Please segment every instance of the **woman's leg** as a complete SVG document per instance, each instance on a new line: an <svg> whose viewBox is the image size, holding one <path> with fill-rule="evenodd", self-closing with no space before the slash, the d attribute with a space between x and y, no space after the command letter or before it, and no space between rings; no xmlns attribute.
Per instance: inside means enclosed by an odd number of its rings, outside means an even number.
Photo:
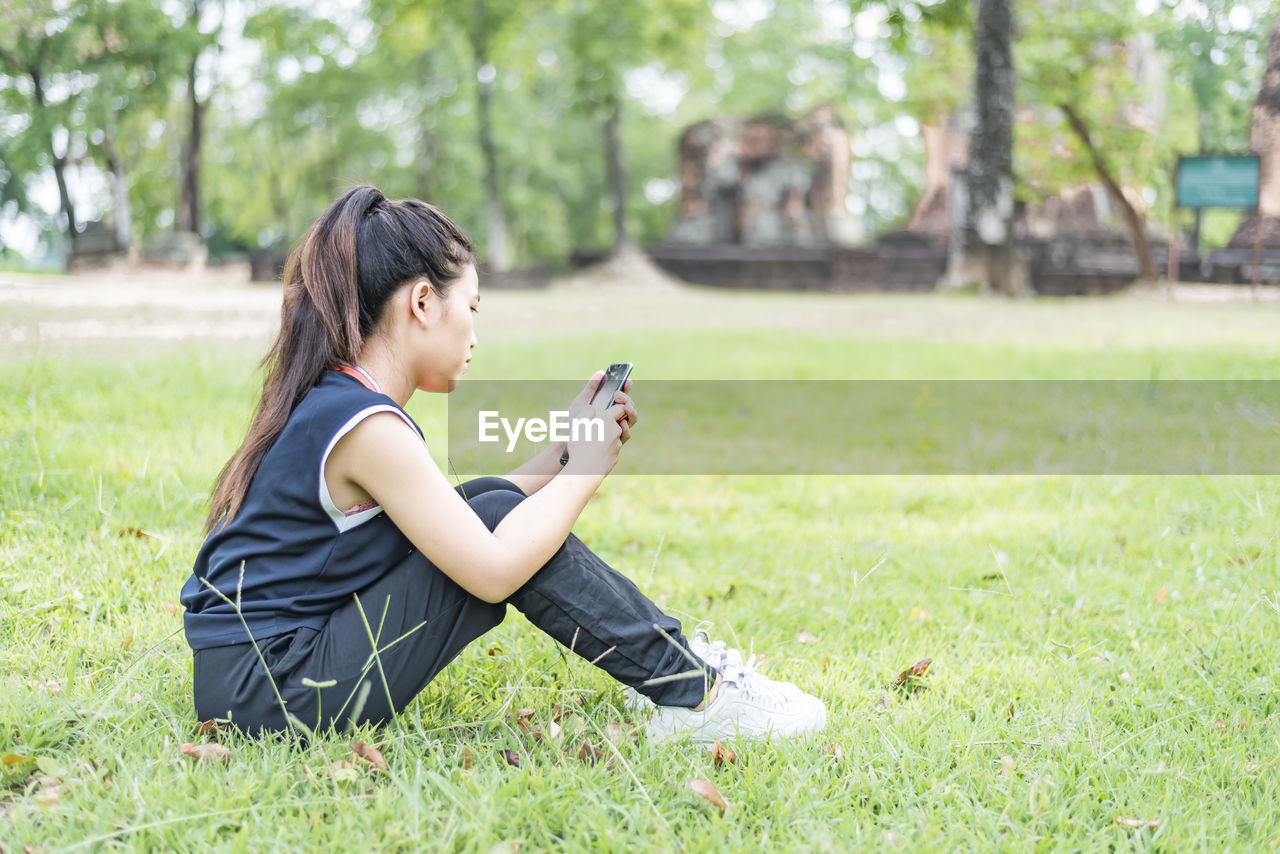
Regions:
<svg viewBox="0 0 1280 854"><path fill-rule="evenodd" d="M251 644L200 651L196 654L196 709L202 719L231 717L243 730L287 730L290 715L312 729L351 722L383 722L405 707L466 645L502 622L506 605L485 602L462 589L416 550L332 616L320 632L304 629ZM631 582L601 561L573 535L540 571L508 600L538 626L570 649L662 705L693 706L701 702L708 686L702 670L694 667L678 622L662 613ZM511 483L499 478L482 478L457 487L491 531L525 496ZM648 680L688 673L694 676L645 684ZM260 653L272 676L261 668Z"/></svg>
<svg viewBox="0 0 1280 854"><path fill-rule="evenodd" d="M383 723L403 709L465 646L501 622L507 606L485 602L462 589L415 550L384 575L332 614L322 630L301 629L251 644L197 651L195 659L196 711L201 718L229 718L240 728L253 733L290 729L290 716L311 729L342 728L349 723Z"/></svg>
<svg viewBox="0 0 1280 854"><path fill-rule="evenodd" d="M600 559L576 536L571 533L561 549L524 585L507 599L534 625L565 646L660 705L690 708L701 703L717 673L690 652L679 621L665 614L627 578ZM469 499L469 503L491 530L525 497L522 492L507 482L491 478L507 485L508 489L494 489Z"/></svg>

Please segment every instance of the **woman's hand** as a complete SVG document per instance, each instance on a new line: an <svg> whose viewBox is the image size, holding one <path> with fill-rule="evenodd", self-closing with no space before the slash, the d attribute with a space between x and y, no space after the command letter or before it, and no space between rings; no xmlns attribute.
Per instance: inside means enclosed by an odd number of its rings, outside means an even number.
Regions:
<svg viewBox="0 0 1280 854"><path fill-rule="evenodd" d="M578 441L571 440L568 444L570 461L577 460L581 465L581 470L599 473L608 473L616 463L621 445L629 440L632 427L637 423L638 415L634 402L628 393L633 381L629 379L625 382L622 391L615 392L613 401L608 402L598 401L593 405L589 402L603 380L604 372L596 372L573 402L569 410L571 420L584 419L600 419L604 426L604 441L593 441L596 431L588 431L588 436L579 435Z"/></svg>

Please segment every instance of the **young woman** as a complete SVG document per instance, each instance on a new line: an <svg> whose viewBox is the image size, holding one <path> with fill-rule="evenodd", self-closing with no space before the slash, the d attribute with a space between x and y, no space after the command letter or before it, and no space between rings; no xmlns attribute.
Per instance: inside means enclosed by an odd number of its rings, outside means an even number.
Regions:
<svg viewBox="0 0 1280 854"><path fill-rule="evenodd" d="M655 707L648 729L656 738L686 734L701 742L728 736L797 735L824 726L824 704L787 683L772 682L744 665L740 654L696 631L693 638L569 531L638 422L635 404L624 388L603 412L587 411L602 374L598 371L572 405L574 415L599 414L606 426L605 442L571 442L550 447L504 478L483 478L452 488L429 454L420 430L403 408L415 391L448 392L457 386L477 344L472 324L481 297L469 238L438 209L417 200L390 201L374 187L360 186L344 194L313 224L286 264L281 331L267 357L264 390L247 437L222 471L212 497L205 542L182 592L186 634L194 653L194 700L199 719L226 719L249 733L384 722L406 706L462 648L501 622L509 602L547 634L629 687L633 705Z"/></svg>

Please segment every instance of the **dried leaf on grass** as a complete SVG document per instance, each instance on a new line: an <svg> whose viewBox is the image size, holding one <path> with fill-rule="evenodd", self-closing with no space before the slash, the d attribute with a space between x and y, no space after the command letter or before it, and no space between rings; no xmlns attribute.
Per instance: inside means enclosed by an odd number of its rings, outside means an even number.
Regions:
<svg viewBox="0 0 1280 854"><path fill-rule="evenodd" d="M838 743L832 742L826 744L823 748L823 753L832 756L839 763L843 758L843 747Z"/></svg>
<svg viewBox="0 0 1280 854"><path fill-rule="evenodd" d="M188 742L180 745L180 752L199 761L214 762L228 762L232 756L232 750L224 745L212 742L202 743L194 743Z"/></svg>
<svg viewBox="0 0 1280 854"><path fill-rule="evenodd" d="M565 733L571 736L584 732L588 727L584 718L578 715L570 715L562 719Z"/></svg>
<svg viewBox="0 0 1280 854"><path fill-rule="evenodd" d="M576 754L578 759L589 764L596 764L604 757L605 751L592 745L584 741L579 743Z"/></svg>
<svg viewBox="0 0 1280 854"><path fill-rule="evenodd" d="M59 804L62 788L62 781L53 777L43 776L37 779L35 794L38 803L45 807Z"/></svg>
<svg viewBox="0 0 1280 854"><path fill-rule="evenodd" d="M730 749L722 745L719 739L714 740L712 751L713 755L713 765L717 769L726 764L736 764L736 754Z"/></svg>
<svg viewBox="0 0 1280 854"><path fill-rule="evenodd" d="M797 634L797 641L802 644L815 644L819 642L818 638L810 632L802 629Z"/></svg>
<svg viewBox="0 0 1280 854"><path fill-rule="evenodd" d="M1001 776L1007 777L1012 775L1015 767L1015 761L1011 755L1002 755L1000 759L1000 767L999 772Z"/></svg>
<svg viewBox="0 0 1280 854"><path fill-rule="evenodd" d="M474 768L475 762L474 754L469 748L464 747L461 753L463 770L470 770Z"/></svg>
<svg viewBox="0 0 1280 854"><path fill-rule="evenodd" d="M141 529L134 527L124 527L118 530L118 536L125 538L129 537L141 539L150 535L147 532Z"/></svg>
<svg viewBox="0 0 1280 854"><path fill-rule="evenodd" d="M10 753L5 753L0 759L0 764L8 766L24 762L36 761L36 757L27 755Z"/></svg>
<svg viewBox="0 0 1280 854"><path fill-rule="evenodd" d="M894 687L909 692L917 691L926 686L922 679L933 661L930 657L919 661L901 673L894 682Z"/></svg>
<svg viewBox="0 0 1280 854"><path fill-rule="evenodd" d="M194 729L194 734L198 736L216 736L221 733L222 728L215 719L209 719L198 724Z"/></svg>
<svg viewBox="0 0 1280 854"><path fill-rule="evenodd" d="M510 749L504 749L501 751L505 760L510 766L518 768L521 767L521 761L517 752Z"/></svg>
<svg viewBox="0 0 1280 854"><path fill-rule="evenodd" d="M1150 820L1146 819L1117 817L1114 822L1120 826L1132 829L1144 829L1155 830L1159 824L1159 819L1154 819Z"/></svg>
<svg viewBox="0 0 1280 854"><path fill-rule="evenodd" d="M582 697L575 696L568 703L562 702L557 702L552 707L552 719L557 722L566 716L571 714L576 709L581 709L586 705Z"/></svg>
<svg viewBox="0 0 1280 854"><path fill-rule="evenodd" d="M620 746L626 741L637 742L640 735L634 726L617 722L608 722L605 727L605 733L608 740L616 746Z"/></svg>
<svg viewBox="0 0 1280 854"><path fill-rule="evenodd" d="M362 741L356 740L351 743L351 751L358 759L382 771L386 771L388 766L380 751L382 747L386 746L389 742L384 740L376 745L370 745Z"/></svg>
<svg viewBox="0 0 1280 854"><path fill-rule="evenodd" d="M703 778L697 778L690 782L690 787L694 793L705 799L722 810L727 809L727 804L721 796L717 789L710 781Z"/></svg>
<svg viewBox="0 0 1280 854"><path fill-rule="evenodd" d="M516 724L520 731L527 734L531 729L531 720L536 711L531 708L523 708L515 710Z"/></svg>
<svg viewBox="0 0 1280 854"><path fill-rule="evenodd" d="M928 611L918 606L913 606L908 613L908 619L926 624L933 622L933 617Z"/></svg>

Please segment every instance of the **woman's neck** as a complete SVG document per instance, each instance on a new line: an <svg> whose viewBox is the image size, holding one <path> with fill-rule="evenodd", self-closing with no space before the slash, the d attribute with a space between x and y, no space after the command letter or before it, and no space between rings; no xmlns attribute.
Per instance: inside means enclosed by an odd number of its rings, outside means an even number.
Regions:
<svg viewBox="0 0 1280 854"><path fill-rule="evenodd" d="M391 347L380 337L376 337L366 342L357 365L372 377L382 391L403 408L416 389L410 375L394 356Z"/></svg>

